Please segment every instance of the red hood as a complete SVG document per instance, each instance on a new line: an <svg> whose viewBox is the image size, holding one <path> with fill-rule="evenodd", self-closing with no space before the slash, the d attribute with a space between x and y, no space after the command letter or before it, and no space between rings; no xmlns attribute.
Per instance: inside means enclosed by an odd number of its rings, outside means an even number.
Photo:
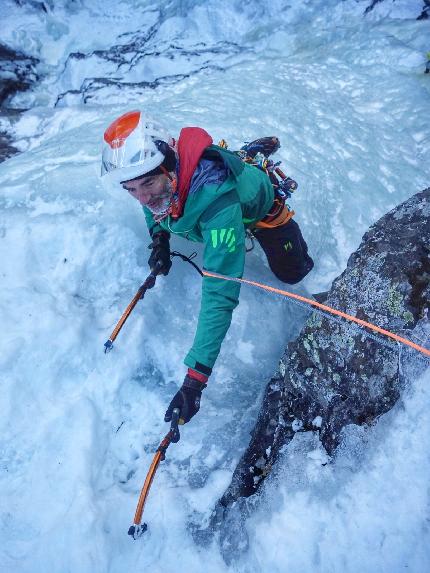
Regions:
<svg viewBox="0 0 430 573"><path fill-rule="evenodd" d="M177 145L177 150L179 158L178 196L178 211L173 215L178 217L181 216L182 212L188 193L191 180L197 166L205 149L213 143L213 139L204 129L197 127L186 127L181 129Z"/></svg>

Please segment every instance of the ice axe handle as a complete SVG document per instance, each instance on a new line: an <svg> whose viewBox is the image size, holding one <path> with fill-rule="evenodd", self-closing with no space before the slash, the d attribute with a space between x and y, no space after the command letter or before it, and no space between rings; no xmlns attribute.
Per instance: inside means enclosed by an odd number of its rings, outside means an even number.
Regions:
<svg viewBox="0 0 430 573"><path fill-rule="evenodd" d="M170 431L172 435L171 442L173 443L177 443L180 439L180 434L178 426L179 422L180 410L179 408L175 408L172 413L172 418L171 422Z"/></svg>
<svg viewBox="0 0 430 573"><path fill-rule="evenodd" d="M151 268L151 272L147 280L153 278L155 279L157 276L161 274L161 270L163 266L163 263L160 261L159 260L153 268ZM147 288L152 288L153 284L151 287L149 287ZM155 280L154 283L155 285Z"/></svg>
<svg viewBox="0 0 430 573"><path fill-rule="evenodd" d="M160 275L160 272L162 267L162 263L160 260L151 271L150 273L143 284L140 286L141 294L140 298L143 299L146 292L148 290L153 288L156 282L156 278Z"/></svg>
<svg viewBox="0 0 430 573"><path fill-rule="evenodd" d="M141 287L141 297L139 298L143 299L146 291L153 288L155 284L158 272L154 269L147 278Z"/></svg>

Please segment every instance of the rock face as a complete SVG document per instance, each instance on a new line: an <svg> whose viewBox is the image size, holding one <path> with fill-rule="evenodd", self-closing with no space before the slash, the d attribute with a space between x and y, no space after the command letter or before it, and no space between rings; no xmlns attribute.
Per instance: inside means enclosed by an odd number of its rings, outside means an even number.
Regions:
<svg viewBox="0 0 430 573"><path fill-rule="evenodd" d="M113 46L105 50L97 50L86 53L71 53L67 59L61 77L63 92L58 95L54 106L72 105L82 103L111 102L122 102L126 90L128 98L133 97L137 99L145 94L146 90L177 83L204 70L220 69L239 60L245 49L231 42L219 42L209 45L202 42L187 47L181 46L180 42L170 42L157 36L163 21L161 18L145 33L132 34L125 43Z"/></svg>
<svg viewBox="0 0 430 573"><path fill-rule="evenodd" d="M417 20L421 20L428 19L428 18L430 14L430 0L423 0L423 6L421 14L417 17Z"/></svg>
<svg viewBox="0 0 430 573"><path fill-rule="evenodd" d="M19 152L12 144L12 139L6 131L0 131L0 163L5 160Z"/></svg>
<svg viewBox="0 0 430 573"><path fill-rule="evenodd" d="M23 110L12 109L7 107L9 102L16 93L24 91L30 88L39 78L36 71L36 67L38 60L0 44L0 163L18 152L14 146L11 134L11 124L16 121L20 114Z"/></svg>
<svg viewBox="0 0 430 573"><path fill-rule="evenodd" d="M5 107L12 96L19 91L25 91L34 83L39 79L36 71L36 64L39 62L34 58L13 50L5 45L0 44L0 107Z"/></svg>
<svg viewBox="0 0 430 573"><path fill-rule="evenodd" d="M280 363L280 372L268 383L259 416L248 448L234 473L231 484L220 501L216 513L215 522L228 518L226 509L239 499L254 494L276 460L281 448L291 440L297 431L318 430L321 441L329 454L333 454L340 441L342 429L349 424L369 424L393 407L399 397L402 379L401 373L406 364L413 364L417 374L430 363L416 351L374 336L342 319L331 320L321 313L313 312L298 338L290 344ZM384 216L365 234L359 248L349 259L346 270L333 282L326 304L410 339L419 344L429 346L428 334L418 341L417 336L429 331L427 314L430 304L430 188L413 197Z"/></svg>

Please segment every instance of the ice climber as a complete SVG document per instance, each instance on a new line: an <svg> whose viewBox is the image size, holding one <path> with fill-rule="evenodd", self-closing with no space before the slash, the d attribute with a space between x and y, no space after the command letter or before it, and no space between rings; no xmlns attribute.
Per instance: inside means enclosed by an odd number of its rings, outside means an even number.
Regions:
<svg viewBox="0 0 430 573"><path fill-rule="evenodd" d="M141 111L131 111L116 119L105 131L102 156L102 178L110 186L122 188L142 204L152 242L149 266L159 274L168 275L171 265L169 240L172 233L204 244L203 266L206 270L233 277L242 277L246 253L245 244L246 229L251 230L265 252L271 269L278 279L289 284L297 283L309 273L314 264L298 225L291 217L291 210L279 198L268 174L262 170L245 162L235 153L214 144L210 135L200 127L184 127L176 141L156 122L149 119ZM165 415L165 422L171 421L173 408L180 408L182 423L188 422L199 410L202 390L206 387L223 340L231 323L232 313L238 302L240 287L238 283L204 276L200 311L194 342L184 361L188 369L182 386L172 399ZM263 138L277 143L276 149L280 146L277 138Z"/></svg>

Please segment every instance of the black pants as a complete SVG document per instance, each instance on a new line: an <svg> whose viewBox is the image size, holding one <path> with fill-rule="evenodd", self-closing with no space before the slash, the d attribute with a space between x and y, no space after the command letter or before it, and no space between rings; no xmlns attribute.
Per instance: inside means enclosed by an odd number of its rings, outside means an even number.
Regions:
<svg viewBox="0 0 430 573"><path fill-rule="evenodd" d="M294 220L290 219L286 224L279 227L263 229L257 229L252 232L263 249L267 257L268 262L271 269L278 279L285 283L292 284L298 283L310 272L314 265L312 258L308 255L308 248L300 230L299 226Z"/></svg>

